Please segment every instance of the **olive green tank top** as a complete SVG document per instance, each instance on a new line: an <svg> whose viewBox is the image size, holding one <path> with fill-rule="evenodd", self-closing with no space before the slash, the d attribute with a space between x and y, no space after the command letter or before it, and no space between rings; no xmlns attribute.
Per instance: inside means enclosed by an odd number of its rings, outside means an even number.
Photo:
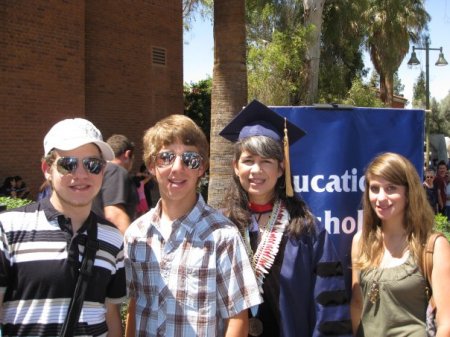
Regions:
<svg viewBox="0 0 450 337"><path fill-rule="evenodd" d="M376 337L376 336L385 337L391 336L400 337L404 336L415 337L421 337L425 336L425 327L427 302L427 298L425 290L426 284L423 276L413 258L410 255L403 264L395 267L365 270L360 273L360 283L363 295L363 301L362 320L357 332L357 336Z"/></svg>

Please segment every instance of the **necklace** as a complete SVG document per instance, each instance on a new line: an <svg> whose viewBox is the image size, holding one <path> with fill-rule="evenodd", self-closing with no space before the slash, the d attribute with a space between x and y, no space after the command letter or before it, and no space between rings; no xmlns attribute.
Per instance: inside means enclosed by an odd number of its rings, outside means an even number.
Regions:
<svg viewBox="0 0 450 337"><path fill-rule="evenodd" d="M279 246L286 226L289 221L289 214L283 206L281 201L277 200L274 205L271 204L264 209L260 208L257 210L249 204L249 207L253 212L259 214L257 219L253 213L252 218L257 222L252 224L253 229L256 229L258 234L257 247L254 254L250 241L250 229L248 226L244 233L244 237L248 254L256 277L258 286L260 293L263 293L263 283L265 275L269 272L272 266L279 249ZM263 332L263 324L258 315L259 306L251 308L252 317L249 318L249 330L248 334L251 336L260 336ZM271 212L269 219L266 225L262 226L258 224L261 214Z"/></svg>
<svg viewBox="0 0 450 337"><path fill-rule="evenodd" d="M249 205L249 208L254 215L257 215L256 220L257 223L259 224L261 217L264 214L271 213L273 209L273 203L262 204L257 204L250 202L249 201L248 207Z"/></svg>
<svg viewBox="0 0 450 337"><path fill-rule="evenodd" d="M377 269L373 268L373 276L372 280L368 294L368 298L371 303L374 304L379 300L380 296L380 280L384 269L387 268L396 266L400 263L404 263L405 254L409 248L409 243L405 240L398 249L392 250L384 249L384 257L380 263ZM400 260L400 262L397 261Z"/></svg>
<svg viewBox="0 0 450 337"><path fill-rule="evenodd" d="M379 297L380 288L379 285L379 281L381 276L381 272L380 271L378 276L376 280L374 275L374 279L373 277L372 282L368 295L369 301L373 304L374 304L378 301Z"/></svg>
<svg viewBox="0 0 450 337"><path fill-rule="evenodd" d="M246 246L256 277L260 292L262 293L262 286L265 275L269 272L272 266L279 249L279 246L285 229L289 221L289 215L282 205L281 200L277 200L274 205L268 223L263 227L259 228L259 239L257 248L255 252L251 249L250 242L249 229L247 228L244 233Z"/></svg>

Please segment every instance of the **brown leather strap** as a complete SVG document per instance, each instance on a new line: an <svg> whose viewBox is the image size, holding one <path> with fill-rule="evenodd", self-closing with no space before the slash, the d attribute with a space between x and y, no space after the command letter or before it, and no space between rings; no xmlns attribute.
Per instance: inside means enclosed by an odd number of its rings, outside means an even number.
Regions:
<svg viewBox="0 0 450 337"><path fill-rule="evenodd" d="M427 287L429 288L430 296L429 302L433 309L435 308L434 300L432 294L432 287L431 278L433 266L433 260L434 248L437 238L441 236L445 237L443 233L437 232L433 232L429 237L426 245L423 251L422 260L422 270L424 277L427 282Z"/></svg>

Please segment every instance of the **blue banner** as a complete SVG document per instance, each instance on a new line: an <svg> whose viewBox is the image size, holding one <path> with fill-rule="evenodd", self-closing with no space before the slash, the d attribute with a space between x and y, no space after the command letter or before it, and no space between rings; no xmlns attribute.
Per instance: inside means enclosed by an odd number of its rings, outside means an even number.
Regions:
<svg viewBox="0 0 450 337"><path fill-rule="evenodd" d="M313 107L270 107L275 111L284 116L290 121L305 130L308 134L291 146L290 151L294 190L307 202L316 217L320 219L330 233L347 271L346 280L349 292L351 283L350 258L352 237L362 225L362 212L361 199L364 188L364 170L368 163L378 154L386 151L399 153L411 160L422 178L424 161L424 110L367 108L356 108L348 109L334 108L328 109Z"/></svg>

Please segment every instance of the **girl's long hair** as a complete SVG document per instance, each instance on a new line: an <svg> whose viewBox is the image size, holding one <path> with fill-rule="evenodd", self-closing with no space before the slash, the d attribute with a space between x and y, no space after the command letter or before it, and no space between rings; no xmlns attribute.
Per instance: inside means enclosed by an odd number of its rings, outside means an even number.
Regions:
<svg viewBox="0 0 450 337"><path fill-rule="evenodd" d="M406 232L409 250L420 267L422 260L422 251L428 237L432 230L434 222L434 213L427 199L426 193L422 185L421 180L413 164L406 158L398 154L389 152L378 155L368 166L365 175L365 189L362 200L363 202L363 219L362 236L360 240L360 255L353 264L357 269L363 269L375 267L380 264L383 253L382 222L372 207L369 198L369 185L371 180L375 177L380 177L394 184L406 187L406 201L403 225Z"/></svg>
<svg viewBox="0 0 450 337"><path fill-rule="evenodd" d="M285 190L285 178L283 174L276 183L274 191L273 202L280 199L284 202L291 218L287 231L291 235L297 237L301 234L307 232L313 232L315 228L315 219L305 202L296 196L287 198ZM251 223L251 212L248 205L249 201L248 194L242 187L238 177L234 174L229 188L227 191L222 205L225 210L225 213L238 227L242 234ZM234 162L238 161L243 151L246 151L264 158L276 159L281 164L284 160L282 144L269 137L263 136L253 136L238 141L234 146Z"/></svg>

